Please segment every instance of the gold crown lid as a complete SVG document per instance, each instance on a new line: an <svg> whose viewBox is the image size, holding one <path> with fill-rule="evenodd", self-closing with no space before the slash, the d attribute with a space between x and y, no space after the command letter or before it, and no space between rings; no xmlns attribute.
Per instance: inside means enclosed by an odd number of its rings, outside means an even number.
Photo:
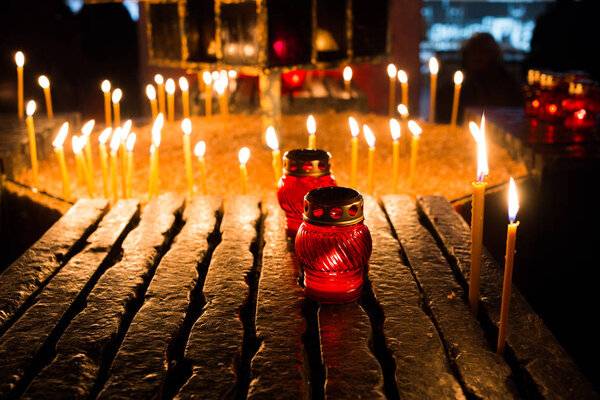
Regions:
<svg viewBox="0 0 600 400"><path fill-rule="evenodd" d="M331 187L319 188L312 190L305 196L303 220L315 225L334 226L350 226L362 222L364 218L363 211L364 207L364 203L362 195L354 189L343 187Z"/></svg>
<svg viewBox="0 0 600 400"><path fill-rule="evenodd" d="M311 177L319 177L331 174L330 173L330 163L331 153L322 150L304 149L295 149L285 153L283 157L283 165L284 173L291 176L302 177L310 176Z"/></svg>

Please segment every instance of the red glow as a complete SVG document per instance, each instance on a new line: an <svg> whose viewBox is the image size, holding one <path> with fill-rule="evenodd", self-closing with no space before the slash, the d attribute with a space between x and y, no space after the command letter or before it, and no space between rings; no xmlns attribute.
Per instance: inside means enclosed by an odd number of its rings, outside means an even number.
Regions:
<svg viewBox="0 0 600 400"><path fill-rule="evenodd" d="M285 42L282 40L278 40L273 43L273 48L278 57L282 57L285 50Z"/></svg>
<svg viewBox="0 0 600 400"><path fill-rule="evenodd" d="M548 112L551 114L555 114L557 111L557 106L554 104L552 104L548 106Z"/></svg>
<svg viewBox="0 0 600 400"><path fill-rule="evenodd" d="M577 119L582 120L586 117L586 113L587 114L585 109L580 109L580 110L575 112Z"/></svg>
<svg viewBox="0 0 600 400"><path fill-rule="evenodd" d="M533 103L531 103L534 108L538 108L540 104L540 101L536 99L531 102Z"/></svg>
<svg viewBox="0 0 600 400"><path fill-rule="evenodd" d="M285 73L281 74L284 87L282 88L284 92L288 90L295 90L300 89L303 85L307 74L306 70L295 70Z"/></svg>

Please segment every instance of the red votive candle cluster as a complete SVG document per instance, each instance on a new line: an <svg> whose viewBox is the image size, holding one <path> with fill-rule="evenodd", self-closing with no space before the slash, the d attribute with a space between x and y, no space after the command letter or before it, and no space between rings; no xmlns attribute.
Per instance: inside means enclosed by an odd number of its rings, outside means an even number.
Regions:
<svg viewBox="0 0 600 400"><path fill-rule="evenodd" d="M330 170L330 160L331 156L328 152L321 150L297 149L285 153L283 157L283 167L284 173L278 184L278 200L281 207L286 214L286 232L289 237L294 237L303 219L304 203L304 198L308 192L317 188L337 185L335 179Z"/></svg>
<svg viewBox="0 0 600 400"><path fill-rule="evenodd" d="M362 292L364 271L368 263L372 249L371 235L364 221L363 211L364 205L362 196L355 190L343 187L326 187L313 190L306 195L304 205L303 221L298 231L295 242L296 254L304 270L304 289L306 296L318 302L340 304L356 300Z"/></svg>

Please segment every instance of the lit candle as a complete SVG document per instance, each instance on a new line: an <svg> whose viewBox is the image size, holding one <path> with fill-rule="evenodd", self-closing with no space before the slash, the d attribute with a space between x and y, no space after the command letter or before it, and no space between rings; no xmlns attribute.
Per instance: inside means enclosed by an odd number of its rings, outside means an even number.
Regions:
<svg viewBox="0 0 600 400"><path fill-rule="evenodd" d="M118 88L113 91L112 96L113 109L114 115L114 120L116 126L120 125L120 101L122 97L122 93L121 89Z"/></svg>
<svg viewBox="0 0 600 400"><path fill-rule="evenodd" d="M159 113L165 114L165 92L164 79L161 74L157 74L154 76L154 80L157 85L158 97Z"/></svg>
<svg viewBox="0 0 600 400"><path fill-rule="evenodd" d="M451 129L453 133L456 129L456 125L458 110L460 93L463 80L463 73L460 71L456 71L454 75L454 93L452 110L451 119Z"/></svg>
<svg viewBox="0 0 600 400"><path fill-rule="evenodd" d="M307 130L309 134L308 149L316 149L316 122L313 116L314 115L309 115L307 119Z"/></svg>
<svg viewBox="0 0 600 400"><path fill-rule="evenodd" d="M38 79L38 83L42 88L44 92L46 108L47 118L52 119L53 117L53 112L51 96L50 85L49 79L44 75L40 75Z"/></svg>
<svg viewBox="0 0 600 400"><path fill-rule="evenodd" d="M504 281L503 286L500 321L497 349L498 354L503 355L504 353L508 320L512 280L513 265L514 259L517 228L520 223L515 219L519 208L519 201L514 180L511 176L509 185L508 206L509 222L507 232L507 240L505 258Z"/></svg>
<svg viewBox="0 0 600 400"><path fill-rule="evenodd" d="M406 120L409 116L409 112L407 106L404 104L399 104L397 108L398 112L400 115L402 120Z"/></svg>
<svg viewBox="0 0 600 400"><path fill-rule="evenodd" d="M118 150L121 145L121 128L117 127L114 131L113 136L110 143L110 168L111 184L111 188L113 196L113 200L115 203L118 201L118 197L117 170L118 166L117 159L117 154Z"/></svg>
<svg viewBox="0 0 600 400"><path fill-rule="evenodd" d="M471 236L470 280L469 287L469 304L474 314L477 315L480 287L480 275L482 246L483 228L484 208L486 183L484 180L488 172L487 153L485 139L485 119L483 115L481 125L478 129L475 124L470 124L473 135L477 143L477 180L472 183L473 190L472 201Z"/></svg>
<svg viewBox="0 0 600 400"><path fill-rule="evenodd" d="M104 198L107 199L110 197L109 183L108 178L108 155L106 147L106 143L112 132L112 128L108 127L101 133L98 139L99 143L100 160L101 164L103 184L104 194Z"/></svg>
<svg viewBox="0 0 600 400"><path fill-rule="evenodd" d="M180 77L179 80L179 84L182 95L182 100L183 118L189 118L190 114L189 97L189 84L186 78L184 77Z"/></svg>
<svg viewBox="0 0 600 400"><path fill-rule="evenodd" d="M439 69L439 65L438 61L435 57L431 57L429 61L430 79L430 99L429 122L435 122L435 107L437 87L437 76Z"/></svg>
<svg viewBox="0 0 600 400"><path fill-rule="evenodd" d="M101 84L101 89L104 95L105 122L106 127L112 127L111 114L111 94L110 96L111 85L108 80L104 80Z"/></svg>
<svg viewBox="0 0 600 400"><path fill-rule="evenodd" d="M167 96L167 120L170 122L174 122L174 111L175 113L174 104L174 95L176 87L173 79L171 78L166 80L165 88Z"/></svg>
<svg viewBox="0 0 600 400"><path fill-rule="evenodd" d="M152 130L151 162L151 166L150 171L151 175L150 180L150 189L149 193L150 199L153 197L158 195L159 189L159 148L161 141L162 133L161 133L164 123L164 115L160 112L153 125Z"/></svg>
<svg viewBox="0 0 600 400"><path fill-rule="evenodd" d="M407 73L403 70L399 70L397 76L399 81L401 85L402 97L402 104L404 104L407 108L409 104L408 93L408 80Z"/></svg>
<svg viewBox="0 0 600 400"><path fill-rule="evenodd" d="M81 136L72 136L72 147L78 166L83 173L88 192L89 198L94 198L94 192L91 177L87 168L82 151L84 146L85 146L86 138Z"/></svg>
<svg viewBox="0 0 600 400"><path fill-rule="evenodd" d="M182 122L181 126L183 133L183 144L185 163L187 178L188 189L190 197L193 197L194 193L193 187L194 183L193 178L193 174L191 158L191 152L190 135L192 131L192 126L190 118L185 118Z"/></svg>
<svg viewBox="0 0 600 400"><path fill-rule="evenodd" d="M390 130L393 141L393 174L392 193L397 195L398 191L398 180L399 158L399 141L401 134L401 130L399 122L395 119L393 117L390 121Z"/></svg>
<svg viewBox="0 0 600 400"><path fill-rule="evenodd" d="M65 122L61 127L53 143L54 151L57 156L61 172L62 180L62 186L63 198L68 201L71 199L71 192L69 179L64 155L63 144L66 137L68 133L68 122Z"/></svg>
<svg viewBox="0 0 600 400"><path fill-rule="evenodd" d="M126 194L125 198L132 198L132 182L133 160L133 149L135 144L136 138L136 133L130 133L127 138L126 144L127 156L127 187Z"/></svg>
<svg viewBox="0 0 600 400"><path fill-rule="evenodd" d="M360 131L359 126L355 119L353 117L349 117L349 122L351 134L351 160L350 183L350 188L356 188L357 169L358 161L358 136Z"/></svg>
<svg viewBox="0 0 600 400"><path fill-rule="evenodd" d="M82 134L82 140L84 140L84 147L86 162L86 164L89 174L92 178L92 188L95 193L94 180L94 171L92 155L91 147L91 143L90 136L95 124L95 120L92 119L83 125L81 130Z"/></svg>
<svg viewBox="0 0 600 400"><path fill-rule="evenodd" d="M146 87L146 94L150 102L151 108L152 117L153 121L157 116L158 112L158 109L156 97L156 91L153 85L149 83Z"/></svg>
<svg viewBox="0 0 600 400"><path fill-rule="evenodd" d="M363 125L363 130L365 138L369 147L368 162L368 194L373 196L374 190L373 167L374 162L375 140L375 136L367 125Z"/></svg>
<svg viewBox="0 0 600 400"><path fill-rule="evenodd" d="M246 165L249 159L250 155L250 151L247 147L243 147L239 152L238 156L240 164L239 168L240 170L240 191L243 195L247 194L247 170Z"/></svg>
<svg viewBox="0 0 600 400"><path fill-rule="evenodd" d="M272 152L272 165L274 170L275 178L275 182L276 188L278 184L282 174L282 170L280 153L278 139L274 127L268 126L266 133L266 141L267 145L271 148Z"/></svg>
<svg viewBox="0 0 600 400"><path fill-rule="evenodd" d="M228 86L228 79L227 74L220 74L218 78L215 83L215 89L219 97L219 101L220 113L225 116L228 115L228 104L226 90Z"/></svg>
<svg viewBox="0 0 600 400"><path fill-rule="evenodd" d="M420 136L422 132L422 129L415 121L411 120L408 123L408 128L412 134L411 149L410 161L409 170L409 187L413 187L414 178L416 170L416 166L418 151L418 144Z"/></svg>
<svg viewBox="0 0 600 400"><path fill-rule="evenodd" d="M204 82L205 86L205 112L207 117L212 115L212 81L213 81L211 73L208 71L204 71L202 78Z"/></svg>
<svg viewBox="0 0 600 400"><path fill-rule="evenodd" d="M127 163L126 158L127 158L126 151L126 141L129 134L131 130L132 124L132 120L128 120L123 124L120 137L121 139L120 151L121 167L121 182L122 192L123 198L126 198L127 188L126 182L127 180L127 172L126 165Z"/></svg>
<svg viewBox="0 0 600 400"><path fill-rule="evenodd" d="M25 58L23 52L17 51L15 55L15 62L17 66L18 84L18 118L23 120L24 114L24 110L23 87L23 69Z"/></svg>
<svg viewBox="0 0 600 400"><path fill-rule="evenodd" d="M26 124L29 138L30 152L31 165L33 178L33 188L39 188L38 167L37 152L36 139L33 119L33 115L36 109L36 105L35 101L31 100L27 103L26 112L27 116L26 120Z"/></svg>
<svg viewBox="0 0 600 400"><path fill-rule="evenodd" d="M397 69L394 64L389 64L387 67L387 71L389 78L389 118L393 117L395 102L396 80Z"/></svg>
<svg viewBox="0 0 600 400"><path fill-rule="evenodd" d="M345 89L347 93L351 96L351 81L353 73L353 72L350 66L346 66L343 71L343 77Z"/></svg>
<svg viewBox="0 0 600 400"><path fill-rule="evenodd" d="M205 141L201 141L196 144L194 151L199 163L201 186L202 195L207 195L206 181L205 168L205 161L204 157L206 146Z"/></svg>
<svg viewBox="0 0 600 400"><path fill-rule="evenodd" d="M150 150L149 171L149 184L148 189L149 201L150 199L151 201L154 196L154 173L156 152L156 148L153 143L152 145L151 143Z"/></svg>

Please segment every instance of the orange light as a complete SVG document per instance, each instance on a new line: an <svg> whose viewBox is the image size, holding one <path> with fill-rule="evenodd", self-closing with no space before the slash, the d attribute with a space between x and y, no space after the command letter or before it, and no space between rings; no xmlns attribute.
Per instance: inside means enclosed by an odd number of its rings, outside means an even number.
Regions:
<svg viewBox="0 0 600 400"><path fill-rule="evenodd" d="M585 109L581 109L575 112L576 119L583 120L585 118L587 113Z"/></svg>
<svg viewBox="0 0 600 400"><path fill-rule="evenodd" d="M555 114L557 111L557 106L554 104L552 104L548 106L548 110L551 114Z"/></svg>
<svg viewBox="0 0 600 400"><path fill-rule="evenodd" d="M538 108L540 104L539 100L536 99L531 102L533 103L531 103L534 108Z"/></svg>
<svg viewBox="0 0 600 400"><path fill-rule="evenodd" d="M517 213L519 209L519 201L515 184L514 179L510 177L509 187L508 202L508 209L509 219L511 223L515 223Z"/></svg>

